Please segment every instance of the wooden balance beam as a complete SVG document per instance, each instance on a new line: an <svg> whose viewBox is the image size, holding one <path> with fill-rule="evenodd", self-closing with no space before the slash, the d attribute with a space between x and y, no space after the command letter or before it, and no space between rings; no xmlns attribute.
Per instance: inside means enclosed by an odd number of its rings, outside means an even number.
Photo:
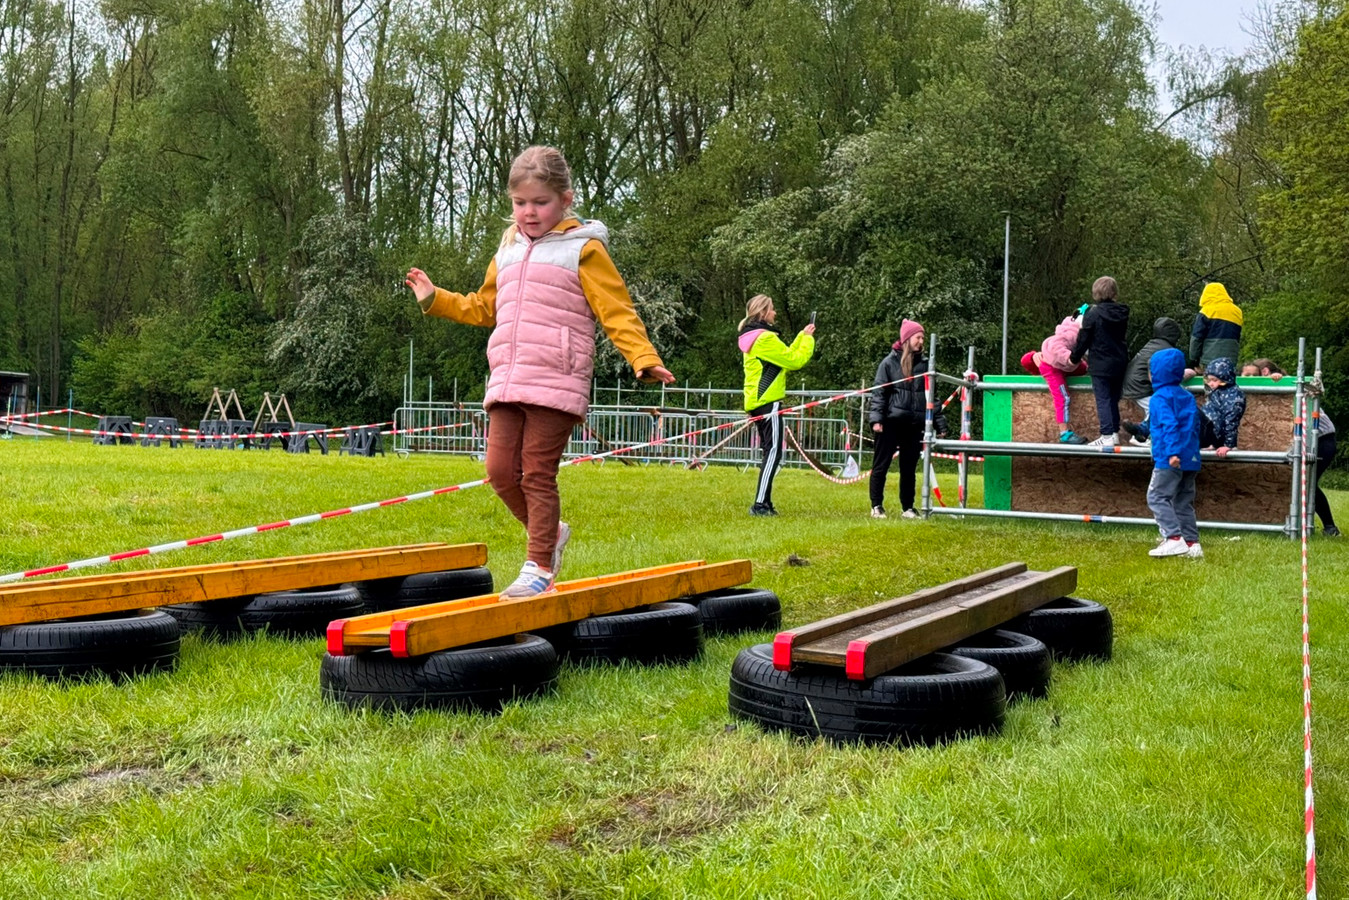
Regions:
<svg viewBox="0 0 1349 900"><path fill-rule="evenodd" d="M388 647L396 657L411 657L629 609L749 583L753 571L748 559L710 564L692 561L560 583L556 592L515 600L501 600L494 594L333 621L328 629L328 652L334 655L349 655Z"/></svg>
<svg viewBox="0 0 1349 900"><path fill-rule="evenodd" d="M427 544L347 551L59 579L0 588L0 626L212 600L446 570L480 566L486 563L486 546L480 543L459 545Z"/></svg>
<svg viewBox="0 0 1349 900"><path fill-rule="evenodd" d="M1048 572L1028 572L1025 563L1014 563L777 634L773 646L774 668L785 671L797 662L842 667L849 680L869 680L900 665L1003 623L1017 615L1067 595L1077 587L1076 567L1060 567Z"/></svg>

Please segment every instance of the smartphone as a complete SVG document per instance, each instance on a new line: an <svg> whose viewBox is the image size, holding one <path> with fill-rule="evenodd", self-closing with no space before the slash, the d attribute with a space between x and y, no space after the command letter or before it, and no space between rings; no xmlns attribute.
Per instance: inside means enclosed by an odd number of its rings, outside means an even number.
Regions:
<svg viewBox="0 0 1349 900"><path fill-rule="evenodd" d="M812 311L810 318L810 323L808 324L815 325L816 323L817 311Z"/></svg>

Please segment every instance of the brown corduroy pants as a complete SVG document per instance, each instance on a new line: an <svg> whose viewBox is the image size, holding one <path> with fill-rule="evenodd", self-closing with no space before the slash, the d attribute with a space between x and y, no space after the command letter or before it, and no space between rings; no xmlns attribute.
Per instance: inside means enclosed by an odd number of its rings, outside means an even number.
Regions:
<svg viewBox="0 0 1349 900"><path fill-rule="evenodd" d="M489 426L486 457L486 471L493 489L514 516L525 526L528 535L527 558L546 570L551 568L551 557L557 540L560 515L560 499L557 484L559 464L574 427L582 420L572 414L549 408L526 404L495 403L489 411Z"/></svg>

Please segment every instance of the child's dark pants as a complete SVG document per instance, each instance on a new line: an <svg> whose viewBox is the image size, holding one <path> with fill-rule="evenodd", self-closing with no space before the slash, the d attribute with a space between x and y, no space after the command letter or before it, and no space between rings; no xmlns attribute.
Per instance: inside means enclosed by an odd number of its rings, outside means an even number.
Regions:
<svg viewBox="0 0 1349 900"><path fill-rule="evenodd" d="M1113 435L1119 432L1120 428L1119 404L1123 390L1124 374L1111 376L1092 375L1091 379L1100 427L1101 436Z"/></svg>

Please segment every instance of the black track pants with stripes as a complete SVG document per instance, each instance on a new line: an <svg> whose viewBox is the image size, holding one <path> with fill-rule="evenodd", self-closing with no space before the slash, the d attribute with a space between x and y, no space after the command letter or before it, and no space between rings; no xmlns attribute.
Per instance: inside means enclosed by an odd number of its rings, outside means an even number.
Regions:
<svg viewBox="0 0 1349 900"><path fill-rule="evenodd" d="M784 439L782 416L778 414L781 407L780 400L762 405L750 411L749 415L765 417L755 423L758 431L762 454L761 468L754 503L771 506L773 481L781 463Z"/></svg>

